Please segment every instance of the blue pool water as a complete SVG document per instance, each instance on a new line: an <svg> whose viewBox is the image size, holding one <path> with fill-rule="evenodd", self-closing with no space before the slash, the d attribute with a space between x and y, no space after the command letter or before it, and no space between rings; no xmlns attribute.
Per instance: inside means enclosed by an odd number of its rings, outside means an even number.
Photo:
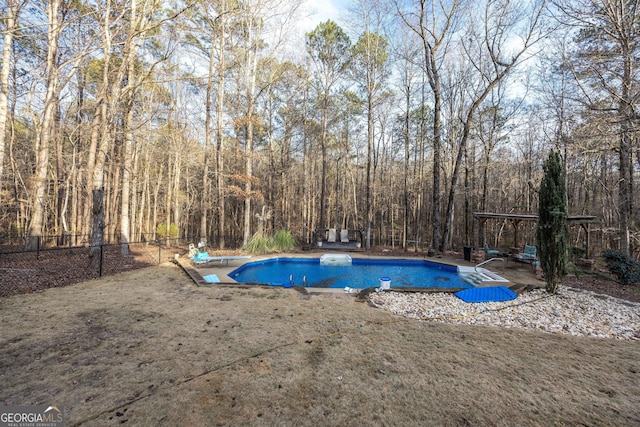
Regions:
<svg viewBox="0 0 640 427"><path fill-rule="evenodd" d="M458 267L421 260L361 259L353 259L351 266L334 266L320 265L320 258L275 258L247 263L231 272L229 277L240 283L260 283L278 286L288 286L292 277L295 285L299 286L323 288L348 288L361 289L380 286L380 277L386 277L390 279L392 288L406 288L410 287L429 288L472 288L471 284L463 280L458 274Z"/></svg>

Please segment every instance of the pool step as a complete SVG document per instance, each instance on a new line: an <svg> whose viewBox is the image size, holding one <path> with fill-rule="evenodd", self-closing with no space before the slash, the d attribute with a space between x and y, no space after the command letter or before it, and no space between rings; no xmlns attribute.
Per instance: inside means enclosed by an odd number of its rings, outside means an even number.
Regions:
<svg viewBox="0 0 640 427"><path fill-rule="evenodd" d="M463 279L476 287L487 286L492 286L498 283L503 283L508 281L499 276L494 273L488 272L465 272L460 274Z"/></svg>
<svg viewBox="0 0 640 427"><path fill-rule="evenodd" d="M461 273L462 278L466 281L476 286L483 284L484 281L488 278L482 274L474 272L469 272L467 273Z"/></svg>
<svg viewBox="0 0 640 427"><path fill-rule="evenodd" d="M458 266L458 273L461 278L475 287L480 287L502 285L509 283L510 281L493 272L482 268L463 266Z"/></svg>
<svg viewBox="0 0 640 427"><path fill-rule="evenodd" d="M482 273L483 275L488 276L490 280L495 280L497 281L504 280L502 277L495 273L487 270Z"/></svg>

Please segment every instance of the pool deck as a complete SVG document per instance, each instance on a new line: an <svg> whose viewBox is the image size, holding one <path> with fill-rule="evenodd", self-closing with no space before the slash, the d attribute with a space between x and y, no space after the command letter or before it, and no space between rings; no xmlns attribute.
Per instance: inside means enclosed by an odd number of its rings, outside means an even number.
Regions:
<svg viewBox="0 0 640 427"><path fill-rule="evenodd" d="M230 285L237 286L254 286L250 284L243 284L236 282L227 275L245 263L258 261L275 257L302 258L318 258L326 252L319 250L314 250L301 253L293 253L273 254L262 256L253 256L249 259L231 260L227 263L218 263L214 262L203 265L197 265L185 256L176 258L177 262L191 277L198 286L226 286ZM529 266L518 263L509 262L505 258L503 262L490 263L481 267L496 273L510 282L505 285L516 291L528 288L545 287L544 281L537 278L535 274ZM354 259L423 259L429 261L457 266L475 267L474 263L465 261L462 254L455 256L436 256L432 257L404 256L395 253L391 255L349 252L349 255ZM300 291L306 289L309 294L328 294L357 295L360 290L356 290L352 293L347 293L341 288L307 288L293 287ZM213 274L219 277L220 283L208 283L203 277Z"/></svg>

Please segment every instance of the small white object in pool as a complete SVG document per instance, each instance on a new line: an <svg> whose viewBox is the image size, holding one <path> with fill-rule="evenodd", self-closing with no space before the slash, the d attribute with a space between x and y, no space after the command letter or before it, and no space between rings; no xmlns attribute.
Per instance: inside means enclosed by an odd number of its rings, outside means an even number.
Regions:
<svg viewBox="0 0 640 427"><path fill-rule="evenodd" d="M352 258L347 254L325 254L320 257L320 265L325 266L348 266L352 265Z"/></svg>

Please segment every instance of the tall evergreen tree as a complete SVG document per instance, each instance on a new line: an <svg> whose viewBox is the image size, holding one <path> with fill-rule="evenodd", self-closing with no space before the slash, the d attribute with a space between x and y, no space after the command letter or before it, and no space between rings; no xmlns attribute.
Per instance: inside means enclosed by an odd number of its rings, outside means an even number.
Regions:
<svg viewBox="0 0 640 427"><path fill-rule="evenodd" d="M363 97L363 102L366 106L367 124L367 150L366 173L366 185L365 189L366 197L366 248L371 249L371 227L373 219L373 188L375 181L372 180L372 173L374 144L375 112L377 106L381 104L382 99L390 94L384 90L385 82L390 73L387 65L388 57L388 40L380 34L366 31L352 48L352 66L353 76Z"/></svg>
<svg viewBox="0 0 640 427"><path fill-rule="evenodd" d="M544 174L541 184L539 196L539 217L537 229L537 239L542 269L545 275L546 289L549 293L555 293L560 282L567 274L569 232L567 222L567 204L565 179L559 153L552 151L543 166Z"/></svg>
<svg viewBox="0 0 640 427"><path fill-rule="evenodd" d="M329 224L326 218L326 207L328 156L327 157L328 133L332 103L332 93L334 88L346 71L350 61L349 50L351 46L351 42L346 32L333 21L329 20L320 24L311 32L306 34L306 44L307 50L315 66L316 86L321 117L320 122L321 129L320 144L322 160L320 193L320 212L319 223L320 227L325 227Z"/></svg>

